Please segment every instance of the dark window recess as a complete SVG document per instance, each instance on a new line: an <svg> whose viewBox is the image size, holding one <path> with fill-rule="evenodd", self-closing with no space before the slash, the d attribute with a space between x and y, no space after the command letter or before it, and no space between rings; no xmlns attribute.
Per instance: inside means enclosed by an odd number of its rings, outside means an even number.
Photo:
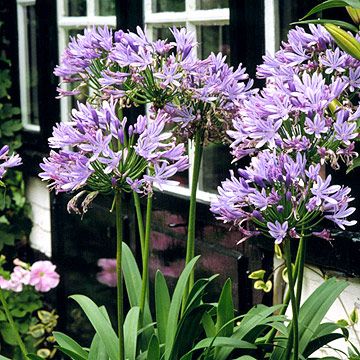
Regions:
<svg viewBox="0 0 360 360"><path fill-rule="evenodd" d="M37 41L36 37L37 21L34 6L27 6L26 9L27 26L28 40L28 54L27 54L29 61L29 82L30 104L29 123L35 125L39 125L39 100L38 93L39 85L38 81L37 52Z"/></svg>
<svg viewBox="0 0 360 360"><path fill-rule="evenodd" d="M27 130L23 132L24 149L23 153L25 167L26 171L30 174L36 175L40 169L33 165L39 163L44 155L49 152L47 142L48 137L51 135L53 125L59 120L60 114L60 107L59 100L55 98L57 95L56 89L59 79L53 75L53 71L58 62L57 18L56 15L56 1L48 0L37 0L34 8L29 8L28 18L29 22L29 40L31 44L29 51L30 69L31 69L30 80L30 86L31 108L32 109L31 120L34 123L38 123L40 127L40 132L35 132Z"/></svg>

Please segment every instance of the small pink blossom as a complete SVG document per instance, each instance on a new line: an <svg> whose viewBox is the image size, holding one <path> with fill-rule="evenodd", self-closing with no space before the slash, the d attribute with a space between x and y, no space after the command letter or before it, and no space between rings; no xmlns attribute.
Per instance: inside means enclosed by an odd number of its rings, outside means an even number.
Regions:
<svg viewBox="0 0 360 360"><path fill-rule="evenodd" d="M102 258L98 260L97 265L102 268L102 271L97 274L97 280L101 283L110 287L116 287L117 285L116 263L116 259L106 258Z"/></svg>
<svg viewBox="0 0 360 360"><path fill-rule="evenodd" d="M59 284L60 278L59 274L55 271L56 267L49 261L37 261L31 266L30 273L30 280L29 284L35 287L36 290L40 292L47 292L51 289L56 287Z"/></svg>

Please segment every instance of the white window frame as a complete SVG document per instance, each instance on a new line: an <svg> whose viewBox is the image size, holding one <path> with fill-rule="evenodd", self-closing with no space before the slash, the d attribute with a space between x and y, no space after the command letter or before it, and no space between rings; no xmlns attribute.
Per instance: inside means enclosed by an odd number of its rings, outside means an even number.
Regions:
<svg viewBox="0 0 360 360"><path fill-rule="evenodd" d="M31 105L30 90L30 80L29 76L30 72L29 53L27 17L27 7L36 5L36 0L17 0L18 43L19 73L20 98L21 112L21 118L24 129L35 132L40 132L40 125L32 124L30 122Z"/></svg>
<svg viewBox="0 0 360 360"><path fill-rule="evenodd" d="M86 0L86 16L68 16L66 13L66 6L67 2L72 0L57 0L57 17L58 39L59 61L60 64L60 58L69 41L68 31L72 29L82 29L89 28L93 26L103 26L116 27L116 16L103 16L97 15L96 0ZM71 101L70 97L64 97L60 99L60 117L61 121L65 122L69 121L70 115L70 107Z"/></svg>
<svg viewBox="0 0 360 360"><path fill-rule="evenodd" d="M152 0L144 0L144 20L147 34L150 40L153 40L153 33L154 29L174 26L186 26L187 29L195 33L197 39L197 26L202 25L229 25L230 13L228 8L226 8L203 10L196 9L196 0L185 0L185 11L181 12L164 12L152 13ZM183 186L163 185L164 192L184 198L190 198L194 153L194 147L191 140L188 145L190 162L189 177L189 186ZM198 184L197 197L197 201L203 203L208 204L216 198L216 194L200 190Z"/></svg>

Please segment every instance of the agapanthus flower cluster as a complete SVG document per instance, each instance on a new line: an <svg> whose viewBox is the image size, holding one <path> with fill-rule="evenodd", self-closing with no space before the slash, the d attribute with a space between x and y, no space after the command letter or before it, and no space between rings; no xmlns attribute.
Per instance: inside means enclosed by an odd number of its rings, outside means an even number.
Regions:
<svg viewBox="0 0 360 360"><path fill-rule="evenodd" d="M274 149L286 153L304 152L313 163L324 162L330 163L332 167L339 168L339 158L349 166L358 155L355 149L355 141L359 135L357 121L360 114L360 110L355 108L351 104L341 105L334 105L333 101L343 93L345 83L338 78L333 82L327 84L322 74L315 72L311 74L305 73L298 75L294 74L285 84L281 77L274 79L272 84L268 84L259 94L255 95L244 101L237 115L233 121L234 130L227 132L234 140L231 146L233 155L238 159L248 154L254 154L260 150L267 148Z"/></svg>
<svg viewBox="0 0 360 360"><path fill-rule="evenodd" d="M171 132L165 132L164 128L169 120L168 114L160 111L156 114L151 114L147 117L139 116L135 124L127 126L127 118L119 119L116 113L117 109L116 101L111 100L103 102L99 109L89 104L78 104L78 109L72 109L72 122L60 123L54 127L53 136L49 138L49 144L51 148L60 150L52 150L49 157L40 165L43 170L39 175L42 179L50 182L49 187L57 192L71 192L82 189L91 191L90 198L98 193L109 194L119 191L145 193L151 192L154 183L160 188L166 184L178 184L173 180L169 179L175 174L188 168L188 157L184 155L185 149L184 144L177 144ZM85 204L91 201L87 196Z"/></svg>
<svg viewBox="0 0 360 360"><path fill-rule="evenodd" d="M283 42L281 49L273 56L269 55L264 56L264 63L258 67L258 77L267 79L267 84L261 93L251 97L243 102L238 113L233 122L234 131L229 131L229 136L235 140L232 144L233 154L237 159L265 148L276 148L280 151L289 153L300 151L306 152L313 162L330 163L333 168L339 168L339 158L349 166L358 155L355 149L355 141L358 137L357 119L360 114L358 107L358 96L360 85L359 61L342 51L335 43L323 26L310 25L310 34L298 26L289 32L288 42ZM349 101L353 97L353 102Z"/></svg>
<svg viewBox="0 0 360 360"><path fill-rule="evenodd" d="M56 266L49 261L38 261L30 265L16 258L13 262L15 266L11 273L2 274L5 276L0 276L0 285L1 289L17 292L21 292L25 286L33 286L37 292L47 292L55 287L59 284L60 278L59 274L56 271Z"/></svg>
<svg viewBox="0 0 360 360"><path fill-rule="evenodd" d="M238 177L232 171L230 179L225 180L218 189L220 195L211 205L211 211L215 213L218 219L238 225L241 235L240 242L260 233L273 239L278 245L286 238L296 238L313 235L330 239L330 231L326 229L315 233L315 228L325 219L332 220L340 229L356 224L356 220L349 220L348 217L356 210L348 204L354 199L350 197L350 188L337 185L331 185L331 174L324 179L320 175L320 164L314 165L308 163L305 154L297 153L296 158L286 154L278 154L274 151L266 150L252 158L249 166L244 169L238 170Z"/></svg>
<svg viewBox="0 0 360 360"><path fill-rule="evenodd" d="M0 179L1 179L5 176L7 169L12 168L18 166L22 164L22 160L18 154L9 155L9 147L6 145L0 149L0 159L1 163L0 164Z"/></svg>
<svg viewBox="0 0 360 360"><path fill-rule="evenodd" d="M137 33L118 31L113 34L105 27L85 31L84 35L73 38L62 56L61 63L55 70L55 74L62 77L64 82L80 82L74 90L59 89L60 96L86 94L88 86L93 89L89 98L91 102L111 97L120 99L122 106L127 106L151 103L155 111L163 109L169 113L173 122L179 123L182 135L190 136L200 127L206 130L206 136L209 140L223 138L239 103L251 93L252 81L244 82L248 77L243 68L234 69L226 64L226 58L221 55L212 54L205 60L196 59L197 44L194 33L175 28L170 29L175 41L162 40L150 41L142 29L137 28Z"/></svg>
<svg viewBox="0 0 360 360"><path fill-rule="evenodd" d="M360 62L338 47L328 32L323 26L310 24L309 27L310 32L306 32L304 28L297 27L289 31L287 42L283 42L281 48L273 55L267 54L264 58L264 63L258 67L257 74L259 78L272 79L281 79L285 83L292 80L294 75L301 76L305 73L311 74L316 73L322 74L327 84L339 81L343 87L343 91L339 99L341 103L349 98L355 97L357 103L360 86ZM359 41L359 32L356 36Z"/></svg>

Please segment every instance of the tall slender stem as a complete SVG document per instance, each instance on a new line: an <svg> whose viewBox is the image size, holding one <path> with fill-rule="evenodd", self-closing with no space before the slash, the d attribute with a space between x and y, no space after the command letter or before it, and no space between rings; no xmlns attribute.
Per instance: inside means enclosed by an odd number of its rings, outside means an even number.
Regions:
<svg viewBox="0 0 360 360"><path fill-rule="evenodd" d="M290 359L292 346L293 344L293 359L298 360L298 312L297 301L295 297L295 283L294 283L292 267L291 256L290 239L285 239L285 257L287 268L288 282L290 295L290 299L292 307L292 326L293 340L292 342L288 341L286 352L286 360Z"/></svg>
<svg viewBox="0 0 360 360"><path fill-rule="evenodd" d="M140 302L141 325L143 317L145 305L148 286L148 268L149 254L150 240L151 224L152 202L152 194L149 194L148 197L147 202L146 219L145 228L144 251L142 258L143 263L142 266L142 284Z"/></svg>
<svg viewBox="0 0 360 360"><path fill-rule="evenodd" d="M294 282L296 282L298 278L300 263L301 259L303 259L305 255L305 249L303 249L305 240L306 239L302 236L300 240L299 245L297 252L293 274L293 278ZM285 294L283 305L284 305L279 312L279 315L283 315L285 314L287 309L290 302L290 293L289 289L288 289ZM273 340L277 332L277 329L273 328L269 331L269 332L266 337L266 342L270 344Z"/></svg>
<svg viewBox="0 0 360 360"><path fill-rule="evenodd" d="M120 191L116 191L115 197L116 219L116 261L117 283L117 312L119 347L120 360L124 360L125 356L124 345L124 341L123 324L124 320L123 299L123 292L122 269L122 251L123 231L122 208L122 200Z"/></svg>
<svg viewBox="0 0 360 360"><path fill-rule="evenodd" d="M195 254L195 236L196 214L196 197L200 171L203 148L203 130L197 130L195 137L195 143L194 162L192 175L191 190L190 204L189 208L188 229L187 239L186 258L186 264L188 264L193 258ZM187 288L187 293L189 293L194 283L194 271L192 271Z"/></svg>
<svg viewBox="0 0 360 360"><path fill-rule="evenodd" d="M134 202L136 211L136 215L138 224L139 235L140 239L141 250L142 258L144 254L144 237L145 239L144 231L144 227L142 213L141 208L139 195L134 190L133 192Z"/></svg>
<svg viewBox="0 0 360 360"><path fill-rule="evenodd" d="M305 260L306 246L306 238L301 234L298 253L299 251L299 261L297 279L296 298L297 304L297 308L300 309L300 305L302 292L303 279L304 273Z"/></svg>
<svg viewBox="0 0 360 360"><path fill-rule="evenodd" d="M16 340L25 359L26 359L28 353L19 333L11 313L9 309L8 305L3 293L3 290L0 289L0 300L5 312L7 320L10 325Z"/></svg>

